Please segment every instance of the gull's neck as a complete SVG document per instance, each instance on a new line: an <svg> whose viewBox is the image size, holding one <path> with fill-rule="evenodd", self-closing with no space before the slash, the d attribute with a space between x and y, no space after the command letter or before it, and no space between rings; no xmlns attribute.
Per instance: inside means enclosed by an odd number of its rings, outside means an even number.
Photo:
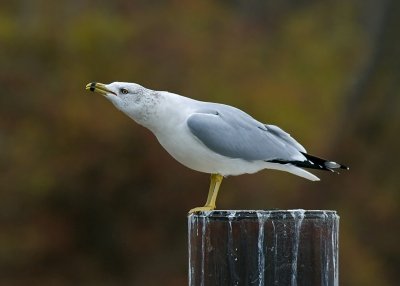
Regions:
<svg viewBox="0 0 400 286"><path fill-rule="evenodd" d="M140 116L135 118L132 115L131 117L140 124L149 129L155 134L161 134L166 132L177 125L182 124L187 121L186 119L196 107L199 102L195 100L176 94L164 91L154 91L150 96L151 98L147 100L143 108Z"/></svg>

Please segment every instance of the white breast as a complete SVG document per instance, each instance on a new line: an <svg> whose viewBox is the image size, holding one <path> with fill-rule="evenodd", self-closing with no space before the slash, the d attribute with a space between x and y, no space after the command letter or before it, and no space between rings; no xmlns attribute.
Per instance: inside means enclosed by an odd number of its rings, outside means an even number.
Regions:
<svg viewBox="0 0 400 286"><path fill-rule="evenodd" d="M237 175L245 173L253 173L265 168L264 162L257 163L255 162L248 162L241 159L235 159L226 157L218 154L209 149L196 138L185 124L177 127L172 134L178 134L180 135L155 134L158 140L168 153L179 162L189 168L198 171L208 173L217 173L225 176L228 175Z"/></svg>

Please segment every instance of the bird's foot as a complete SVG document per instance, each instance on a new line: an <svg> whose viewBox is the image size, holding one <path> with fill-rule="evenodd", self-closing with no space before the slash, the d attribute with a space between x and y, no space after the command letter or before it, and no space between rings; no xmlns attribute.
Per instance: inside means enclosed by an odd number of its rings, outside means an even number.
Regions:
<svg viewBox="0 0 400 286"><path fill-rule="evenodd" d="M215 206L206 206L208 205L201 207L197 207L190 210L189 213L190 214L197 212L210 211L214 210L215 208Z"/></svg>

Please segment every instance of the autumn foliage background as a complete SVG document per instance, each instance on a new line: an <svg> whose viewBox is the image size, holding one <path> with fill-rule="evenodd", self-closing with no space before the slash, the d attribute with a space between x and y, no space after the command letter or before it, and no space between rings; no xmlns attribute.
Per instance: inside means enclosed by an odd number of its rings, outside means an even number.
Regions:
<svg viewBox="0 0 400 286"><path fill-rule="evenodd" d="M171 91L200 100L222 102L241 108L263 122L278 125L298 139L310 153L350 165L350 171L338 175L316 171L323 181L315 183L281 172L269 171L229 178L223 182L218 202L221 209L264 209L273 208L336 209L341 216L340 235L340 285L397 285L399 278L400 194L399 190L400 102L399 96L400 70L400 2L392 0L306 1L285 0L279 1L246 0L230 1L54 1L46 0L30 1L14 0L0 3L0 285L187 285L187 238L186 214L189 209L203 204L208 190L209 176L189 170L177 163L161 148L152 134L118 111L102 97L86 92L84 88L87 82L131 81L153 89Z"/></svg>

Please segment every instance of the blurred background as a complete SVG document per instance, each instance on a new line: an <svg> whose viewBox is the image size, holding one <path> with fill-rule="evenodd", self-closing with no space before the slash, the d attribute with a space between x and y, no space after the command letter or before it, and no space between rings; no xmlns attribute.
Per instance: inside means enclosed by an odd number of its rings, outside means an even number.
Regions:
<svg viewBox="0 0 400 286"><path fill-rule="evenodd" d="M387 0L311 1L286 0L276 1L251 0L221 1L85 1L15 0L0 3L0 285L187 285L187 210L205 203L210 176L184 168L163 150L151 133L118 111L103 97L84 91L88 82L126 81L139 83L151 89L170 91L200 100L221 102L239 107L263 122L278 125L298 139L310 153L349 165L351 170L338 175L314 171L323 181L314 183L283 172L269 171L229 178L223 182L218 201L220 209L266 209L275 208L334 209L340 213L340 285L398 285L400 258L400 194L399 190L400 102L399 92L400 74L400 2Z"/></svg>

